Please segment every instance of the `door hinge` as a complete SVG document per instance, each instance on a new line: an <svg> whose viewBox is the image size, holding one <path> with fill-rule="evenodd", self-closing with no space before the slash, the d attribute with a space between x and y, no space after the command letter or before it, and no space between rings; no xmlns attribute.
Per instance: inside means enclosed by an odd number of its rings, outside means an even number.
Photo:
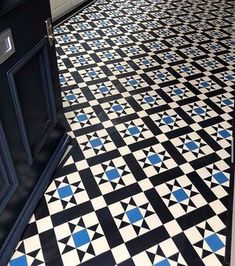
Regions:
<svg viewBox="0 0 235 266"><path fill-rule="evenodd" d="M52 22L51 18L48 18L45 22L46 24L47 36L50 46L53 46L54 42L54 36Z"/></svg>

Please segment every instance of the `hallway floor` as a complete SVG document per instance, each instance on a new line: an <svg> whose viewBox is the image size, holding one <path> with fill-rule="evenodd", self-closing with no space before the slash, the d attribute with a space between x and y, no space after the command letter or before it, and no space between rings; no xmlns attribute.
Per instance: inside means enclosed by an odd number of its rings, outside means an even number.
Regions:
<svg viewBox="0 0 235 266"><path fill-rule="evenodd" d="M69 134L73 137L73 147L63 161L34 214L10 262L11 266L41 265L54 266L70 266L81 265L108 266L118 265L127 266L173 266L177 265L214 266L225 265L226 240L231 231L227 226L229 201L231 150L231 129L233 104L232 87L235 83L235 50L234 1L216 1L191 0L187 1L155 0L99 0L65 21L55 29L63 102Z"/></svg>

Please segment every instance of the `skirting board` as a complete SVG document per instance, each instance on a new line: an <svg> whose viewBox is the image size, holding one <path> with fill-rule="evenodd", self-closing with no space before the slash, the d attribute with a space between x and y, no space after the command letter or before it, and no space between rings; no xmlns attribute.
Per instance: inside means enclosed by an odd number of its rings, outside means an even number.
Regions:
<svg viewBox="0 0 235 266"><path fill-rule="evenodd" d="M71 138L66 134L64 134L52 156L40 178L24 207L21 213L13 227L10 232L6 240L0 250L0 265L3 266L7 265L22 234L26 226L45 190L49 184L52 176L63 156L69 143Z"/></svg>

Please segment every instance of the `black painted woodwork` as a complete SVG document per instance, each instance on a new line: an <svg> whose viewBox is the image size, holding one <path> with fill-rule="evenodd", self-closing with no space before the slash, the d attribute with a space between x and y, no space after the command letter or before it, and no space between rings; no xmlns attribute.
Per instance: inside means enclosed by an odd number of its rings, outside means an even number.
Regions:
<svg viewBox="0 0 235 266"><path fill-rule="evenodd" d="M0 191L0 266L5 265L10 257L33 210L50 180L51 176L63 154L69 139L65 134L64 119L58 76L55 48L50 46L46 35L45 20L51 16L50 11L49 0L14 0L4 1L0 5L0 33L6 29L11 28L15 45L16 51L7 61L0 65Z"/></svg>

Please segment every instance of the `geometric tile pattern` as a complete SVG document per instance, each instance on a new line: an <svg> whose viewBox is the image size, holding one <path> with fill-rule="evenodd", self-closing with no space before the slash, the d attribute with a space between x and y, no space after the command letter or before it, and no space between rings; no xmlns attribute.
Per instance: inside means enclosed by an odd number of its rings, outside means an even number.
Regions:
<svg viewBox="0 0 235 266"><path fill-rule="evenodd" d="M164 202L175 218L177 218L185 214L200 208L208 203L206 201L199 192L186 176L182 176L180 177L165 183L158 186L156 186L156 189L159 195L160 195Z"/></svg>
<svg viewBox="0 0 235 266"><path fill-rule="evenodd" d="M148 201L148 200L142 192L130 198L127 198L119 202L110 205L109 208L112 215L122 237L124 242L126 242L158 227L162 224L159 218Z"/></svg>
<svg viewBox="0 0 235 266"><path fill-rule="evenodd" d="M230 0L187 0L181 1L161 0L97 0L55 27L56 48L63 106L67 122L67 130L72 138L72 148L62 161L31 219L9 263L10 266L48 265L71 266L79 265L114 266L135 265L139 266L228 265L229 237L228 214L232 207L230 200L232 181L231 175L232 115L234 107L235 64L234 21L234 1Z"/></svg>
<svg viewBox="0 0 235 266"><path fill-rule="evenodd" d="M60 212L66 209L70 208L88 200L89 200L89 198L86 191L78 172L75 172L59 178L58 178L54 180L53 181L48 188L45 194L45 197L47 204L49 212L52 216L52 214Z"/></svg>
<svg viewBox="0 0 235 266"><path fill-rule="evenodd" d="M99 224L99 222L94 213L90 213L80 218L78 218L71 220L67 223L57 226L54 228L57 241L58 241L58 245L63 261L64 265L76 265L92 258L109 249L108 244L104 236L103 230Z"/></svg>
<svg viewBox="0 0 235 266"><path fill-rule="evenodd" d="M223 257L225 253L225 237L222 233L225 226L218 217L215 216L194 226L194 227L190 228L185 231L185 234L192 244L197 253L204 263L206 265L211 265L214 263L215 265L219 263L219 261L223 261Z"/></svg>

